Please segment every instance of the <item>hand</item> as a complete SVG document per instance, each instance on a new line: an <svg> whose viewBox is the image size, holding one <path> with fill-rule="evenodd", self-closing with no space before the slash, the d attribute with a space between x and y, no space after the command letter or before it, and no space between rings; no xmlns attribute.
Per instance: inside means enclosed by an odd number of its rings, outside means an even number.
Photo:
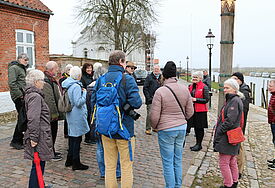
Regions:
<svg viewBox="0 0 275 188"><path fill-rule="evenodd" d="M30 143L31 141L31 147L35 147L37 144L38 143L31 140Z"/></svg>
<svg viewBox="0 0 275 188"><path fill-rule="evenodd" d="M195 102L196 100L196 98L192 98L192 101Z"/></svg>
<svg viewBox="0 0 275 188"><path fill-rule="evenodd" d="M86 89L84 88L82 88L82 91L86 91Z"/></svg>

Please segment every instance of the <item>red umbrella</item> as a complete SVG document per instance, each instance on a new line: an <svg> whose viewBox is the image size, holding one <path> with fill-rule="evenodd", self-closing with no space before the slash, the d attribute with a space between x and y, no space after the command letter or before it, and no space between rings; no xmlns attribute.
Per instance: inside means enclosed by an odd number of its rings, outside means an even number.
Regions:
<svg viewBox="0 0 275 188"><path fill-rule="evenodd" d="M41 161L38 153L36 147L34 149L34 159L33 161L35 165L36 169L37 176L38 180L39 188L44 188L44 181L42 172L40 164L40 160Z"/></svg>

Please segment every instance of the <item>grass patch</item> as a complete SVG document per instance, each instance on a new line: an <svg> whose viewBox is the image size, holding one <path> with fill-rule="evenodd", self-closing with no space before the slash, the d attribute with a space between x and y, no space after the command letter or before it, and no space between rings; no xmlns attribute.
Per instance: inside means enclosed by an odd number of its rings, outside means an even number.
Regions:
<svg viewBox="0 0 275 188"><path fill-rule="evenodd" d="M216 89L218 90L219 88L219 83L217 82L211 82L211 88Z"/></svg>

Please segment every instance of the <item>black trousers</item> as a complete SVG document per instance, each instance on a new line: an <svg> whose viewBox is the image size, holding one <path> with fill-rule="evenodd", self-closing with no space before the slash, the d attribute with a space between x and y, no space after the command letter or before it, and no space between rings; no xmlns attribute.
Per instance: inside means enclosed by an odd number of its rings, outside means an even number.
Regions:
<svg viewBox="0 0 275 188"><path fill-rule="evenodd" d="M64 136L68 135L68 126L66 118L65 117L64 124Z"/></svg>
<svg viewBox="0 0 275 188"><path fill-rule="evenodd" d="M23 144L23 136L24 136L22 132L19 129L19 127L23 127L24 126L21 124L26 124L25 117L23 114L23 108L24 102L22 98L19 98L14 101L17 113L18 113L17 123L15 128L12 140L13 143L17 143L21 145Z"/></svg>
<svg viewBox="0 0 275 188"><path fill-rule="evenodd" d="M77 137L73 137L69 136L69 149L67 158L70 159L71 159L76 163L80 163L80 145L82 140L82 136Z"/></svg>
<svg viewBox="0 0 275 188"><path fill-rule="evenodd" d="M49 124L51 124L51 130L52 136L53 146L53 150L55 154L55 144L57 136L58 128L58 120L54 121L53 121Z"/></svg>
<svg viewBox="0 0 275 188"><path fill-rule="evenodd" d="M201 145L202 141L204 137L204 128L199 128L195 127L194 130L195 130L196 140L196 144Z"/></svg>

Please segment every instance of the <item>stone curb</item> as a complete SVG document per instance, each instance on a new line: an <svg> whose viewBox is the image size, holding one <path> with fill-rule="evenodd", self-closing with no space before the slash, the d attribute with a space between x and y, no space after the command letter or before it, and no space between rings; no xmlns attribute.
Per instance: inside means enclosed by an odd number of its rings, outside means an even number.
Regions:
<svg viewBox="0 0 275 188"><path fill-rule="evenodd" d="M12 111L3 113L0 113L0 126L7 123L12 122L17 120L17 114L16 110Z"/></svg>

